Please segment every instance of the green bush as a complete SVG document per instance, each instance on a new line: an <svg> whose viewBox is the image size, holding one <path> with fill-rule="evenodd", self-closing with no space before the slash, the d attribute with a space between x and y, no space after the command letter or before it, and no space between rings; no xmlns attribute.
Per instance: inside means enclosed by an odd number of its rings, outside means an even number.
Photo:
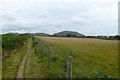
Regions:
<svg viewBox="0 0 120 80"><path fill-rule="evenodd" d="M2 36L2 45L3 55L6 51L7 52L11 51L19 47L24 45L24 44L27 40L28 39L28 35L24 34L19 35L5 34L3 35Z"/></svg>

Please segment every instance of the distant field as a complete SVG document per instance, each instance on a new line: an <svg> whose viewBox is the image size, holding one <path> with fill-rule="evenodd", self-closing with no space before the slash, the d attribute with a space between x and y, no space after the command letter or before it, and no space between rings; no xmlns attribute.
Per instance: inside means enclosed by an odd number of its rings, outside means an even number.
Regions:
<svg viewBox="0 0 120 80"><path fill-rule="evenodd" d="M80 77L89 77L87 78L93 77L91 78L98 77L117 78L118 76L118 41L114 40L103 40L97 39L79 38L72 38L54 37L42 37L36 36L36 38L40 38L38 39L45 41L45 43L49 43L52 44L51 48L56 54L53 53L52 55L57 57L59 59L64 59L69 55L71 55L73 59L72 66L72 76L73 78ZM59 66L64 65L61 63L63 62L58 60L58 62L56 62L52 63L51 73L47 73L50 74L52 74L52 72L55 73L51 76L54 76L54 74L59 75L59 73L63 73L65 71ZM62 74L64 78L64 76L66 74ZM56 69L57 67L58 69ZM55 69L56 71L54 71ZM60 70L58 71L56 70ZM44 70L43 72L45 72ZM53 65L55 66L52 66ZM44 76L44 73L43 74Z"/></svg>

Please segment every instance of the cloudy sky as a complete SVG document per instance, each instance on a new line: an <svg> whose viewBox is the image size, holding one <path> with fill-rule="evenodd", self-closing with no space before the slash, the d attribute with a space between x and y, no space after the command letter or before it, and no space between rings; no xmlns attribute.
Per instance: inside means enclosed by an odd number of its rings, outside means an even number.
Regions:
<svg viewBox="0 0 120 80"><path fill-rule="evenodd" d="M51 34L65 30L76 31L86 35L114 35L118 34L118 1L120 0L0 0L0 18L1 16L0 22L1 22L0 26L3 26L0 28L2 31L2 33L13 32L17 32L21 33L28 32L43 32Z"/></svg>

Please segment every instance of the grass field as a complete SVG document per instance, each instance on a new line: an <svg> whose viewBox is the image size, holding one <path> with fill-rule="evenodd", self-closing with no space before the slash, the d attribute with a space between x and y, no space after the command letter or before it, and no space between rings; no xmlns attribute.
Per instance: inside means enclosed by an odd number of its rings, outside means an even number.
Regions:
<svg viewBox="0 0 120 80"><path fill-rule="evenodd" d="M26 78L30 78L30 77L34 78L37 77L37 78L41 77L62 78L66 77L66 57L70 55L72 56L72 77L75 78L112 78L117 78L118 76L118 41L112 40L103 40L97 39L79 38L72 38L54 37L41 37L35 36L37 44L31 52L30 54L29 52L29 57L26 64L26 69L25 74ZM49 46L50 44L51 52L51 61L50 70L48 67L48 52Z"/></svg>
<svg viewBox="0 0 120 80"><path fill-rule="evenodd" d="M41 37L37 36L33 38L32 37L28 39L28 41L23 45L25 46L20 47L10 54L10 57L8 58L3 59L2 64L2 77L5 78L15 78L17 74L18 69L21 61L23 57L27 51L30 46L30 48L29 52L27 55L28 57L25 66L24 77L29 79L30 78L66 78L66 60L68 56L72 56L72 78L118 78L118 41L116 40L105 40L99 39L79 38L75 38L55 37ZM32 43L32 45L31 46L28 45ZM48 60L50 56L50 58L52 59ZM47 64L50 63L49 65Z"/></svg>

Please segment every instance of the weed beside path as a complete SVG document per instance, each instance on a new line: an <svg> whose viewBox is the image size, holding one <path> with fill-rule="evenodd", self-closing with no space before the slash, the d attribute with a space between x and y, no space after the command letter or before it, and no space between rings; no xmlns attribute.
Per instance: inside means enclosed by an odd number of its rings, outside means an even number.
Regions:
<svg viewBox="0 0 120 80"><path fill-rule="evenodd" d="M25 45L21 48L19 49L15 52L10 55L10 57L2 61L2 78L16 78L17 73L19 68L19 66L24 56L28 50L28 45L29 45L31 40L29 39L31 38L29 38Z"/></svg>

